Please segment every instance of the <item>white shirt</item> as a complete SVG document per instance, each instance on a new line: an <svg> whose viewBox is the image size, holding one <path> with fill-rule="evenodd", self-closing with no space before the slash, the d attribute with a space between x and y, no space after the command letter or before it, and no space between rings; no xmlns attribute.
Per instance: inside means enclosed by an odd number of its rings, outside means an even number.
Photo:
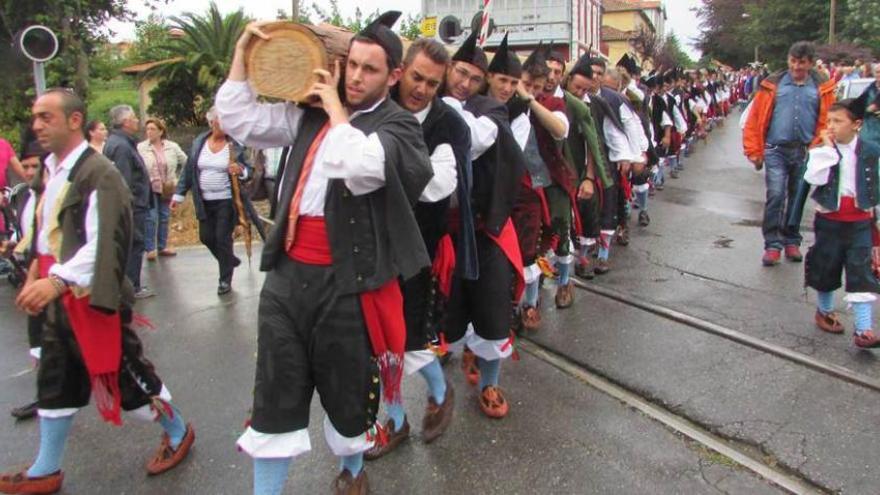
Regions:
<svg viewBox="0 0 880 495"><path fill-rule="evenodd" d="M229 146L223 146L220 151L216 153L211 150L206 141L199 155L196 164L199 169L199 185L203 199L211 201L228 199L232 199L231 182L228 171L229 167Z"/></svg>
<svg viewBox="0 0 880 495"><path fill-rule="evenodd" d="M849 144L837 143L837 147L840 151L840 158L833 147L821 146L810 150L804 180L813 185L820 186L828 184L831 168L840 163L840 169L839 196L856 197L856 174L857 160L856 147L859 138L854 138Z"/></svg>
<svg viewBox="0 0 880 495"><path fill-rule="evenodd" d="M300 206L300 215L324 217L324 205L329 179L343 179L346 186L354 195L363 195L383 187L385 183L385 152L376 133L368 135L348 124L341 124L330 128L317 151L314 165L305 185ZM255 94L246 81L227 81L219 89L215 102L217 112L227 134L243 144L257 148L267 148L290 145L296 140L305 110L289 102L268 104L257 102ZM374 111L384 100L369 108L352 113L348 119L354 120L360 115ZM278 195L283 190L279 186ZM284 184L283 179L277 183Z"/></svg>
<svg viewBox="0 0 880 495"><path fill-rule="evenodd" d="M89 197L85 218L86 242L67 262L54 264L48 273L78 286L85 288L89 287L93 276L98 242L99 209L97 191L92 191ZM40 230L37 234L37 252L41 255L51 255L48 238L50 222L63 187L67 181L71 170L88 146L88 142L84 141L59 162L54 152L45 159L47 178L43 194L43 203L40 221ZM32 193L24 209L27 213L24 217L32 219L36 209L35 193ZM32 228L32 220L22 226L29 232Z"/></svg>
<svg viewBox="0 0 880 495"><path fill-rule="evenodd" d="M517 143L522 150L525 150L531 131L531 123L528 112L525 112L514 119L511 123L511 130Z"/></svg>
<svg viewBox="0 0 880 495"><path fill-rule="evenodd" d="M437 146L430 157L431 164L434 174L431 180L425 188L420 197L420 201L428 203L439 201L449 196L456 190L457 184L457 164L453 149L450 144L444 143ZM433 106L433 102L423 110L414 114L420 125L423 124Z"/></svg>
<svg viewBox="0 0 880 495"><path fill-rule="evenodd" d="M649 147L649 143L644 131L640 117L626 104L622 104L620 108L621 117L630 150L630 154L633 158L630 161L641 163L645 162L643 154L646 153Z"/></svg>
<svg viewBox="0 0 880 495"><path fill-rule="evenodd" d="M644 101L645 97L645 93L637 86L635 79L630 79L626 89L634 93L640 101Z"/></svg>
<svg viewBox="0 0 880 495"><path fill-rule="evenodd" d="M471 130L471 159L476 160L494 144L497 138L498 132L497 126L488 116L475 117L474 114L464 109L462 102L451 96L446 96L441 99L455 110L456 110L465 121Z"/></svg>
<svg viewBox="0 0 880 495"><path fill-rule="evenodd" d="M687 124L678 105L676 104L672 106L672 111L674 122L675 127L678 132L684 134L687 130ZM675 95L670 92L667 92L665 99L668 105L669 98L668 97L672 96L672 101L678 101Z"/></svg>

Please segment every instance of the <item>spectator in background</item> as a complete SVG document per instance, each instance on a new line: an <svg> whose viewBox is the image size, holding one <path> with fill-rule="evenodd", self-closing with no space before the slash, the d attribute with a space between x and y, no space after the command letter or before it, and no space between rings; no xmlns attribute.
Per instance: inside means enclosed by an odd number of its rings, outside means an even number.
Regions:
<svg viewBox="0 0 880 495"><path fill-rule="evenodd" d="M803 258L800 249L802 238L798 228L788 229L785 220L794 205L796 191L803 178L801 168L806 159L807 147L813 142L822 142L818 137L826 125L827 111L835 99L835 83L814 70L815 48L810 42L797 42L788 51L788 70L776 72L765 79L757 88L743 132L744 153L759 172L766 165L765 179L767 192L762 229L764 240L764 254L762 260L763 266L773 266L779 264L783 248L788 261L800 262Z"/></svg>
<svg viewBox="0 0 880 495"><path fill-rule="evenodd" d="M233 246L233 234L237 221L237 214L234 205L231 177L237 176L244 180L249 176L249 166L246 161L243 147L228 137L224 131L213 107L206 116L212 129L200 135L194 140L189 158L181 175L170 207L173 212L183 200L188 191L192 191L195 210L199 223L199 239L210 251L219 264L219 273L218 296L231 292L231 282L234 270L240 263L240 259L235 256Z"/></svg>
<svg viewBox="0 0 880 495"><path fill-rule="evenodd" d="M86 137L91 147L100 153L104 153L104 148L108 135L108 131L105 124L99 120L91 120L86 127Z"/></svg>
<svg viewBox="0 0 880 495"><path fill-rule="evenodd" d="M146 139L138 144L138 149L149 174L153 205L147 220L145 230L145 249L148 261L155 261L158 256L175 256L176 252L167 246L170 211L170 202L176 188L179 170L185 165L187 157L178 144L167 139L167 131L163 121L152 118L147 120L144 127Z"/></svg>
<svg viewBox="0 0 880 495"><path fill-rule="evenodd" d="M859 107L864 109L865 114L860 135L861 139L880 144L880 62L873 64L873 74L875 79L874 83L869 85L856 101L856 103Z"/></svg>
<svg viewBox="0 0 880 495"><path fill-rule="evenodd" d="M135 298L143 298L155 295L148 287L141 285L141 273L144 251L145 230L152 203L152 196L149 175L137 148L136 135L139 130L139 120L130 105L117 105L110 110L110 120L113 129L104 148L104 155L114 162L132 193L132 210L133 222L131 250L126 269L126 273L135 288Z"/></svg>
<svg viewBox="0 0 880 495"><path fill-rule="evenodd" d="M0 193L9 185L9 171L11 170L15 175L17 179L21 180L25 174L21 164L16 156L15 152L9 142L4 139L0 138ZM7 226L4 215L0 214L0 241L6 240L8 234L7 229L11 226ZM5 261L0 260L0 274L8 270L8 266ZM0 202L6 202L5 196L0 195ZM6 205L0 203L0 208Z"/></svg>

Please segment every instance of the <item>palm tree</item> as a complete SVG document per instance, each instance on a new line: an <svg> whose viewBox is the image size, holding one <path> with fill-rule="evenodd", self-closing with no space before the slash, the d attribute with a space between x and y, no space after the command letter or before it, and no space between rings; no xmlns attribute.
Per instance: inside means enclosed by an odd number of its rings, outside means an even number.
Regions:
<svg viewBox="0 0 880 495"><path fill-rule="evenodd" d="M193 111L192 118L181 119L203 123L201 115L212 104L214 95L228 73L236 42L249 20L241 9L224 16L217 7L216 3L212 2L206 14L200 15L190 12L170 18L171 41L163 47L171 55L166 63L160 64L144 74L175 85L185 94L201 96L193 101ZM189 88L179 88L179 84L187 84Z"/></svg>

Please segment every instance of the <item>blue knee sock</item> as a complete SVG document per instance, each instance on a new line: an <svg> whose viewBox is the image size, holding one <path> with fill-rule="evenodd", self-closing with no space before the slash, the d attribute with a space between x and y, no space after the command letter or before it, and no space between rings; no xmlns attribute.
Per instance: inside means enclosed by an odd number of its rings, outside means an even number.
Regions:
<svg viewBox="0 0 880 495"><path fill-rule="evenodd" d="M357 477L363 469L364 458L363 453L359 453L348 456L344 456L340 458L340 471L347 470L351 473L353 477Z"/></svg>
<svg viewBox="0 0 880 495"><path fill-rule="evenodd" d="M394 430L395 432L399 431L402 427L404 423L405 419L405 411L402 402L396 403L385 403L385 408L387 416L392 419L394 423Z"/></svg>
<svg viewBox="0 0 880 495"><path fill-rule="evenodd" d="M854 313L855 327L856 333L860 335L869 330L871 330L872 324L872 303L868 302L856 302L852 304Z"/></svg>
<svg viewBox="0 0 880 495"><path fill-rule="evenodd" d="M187 427L183 418L177 408L171 405L173 412L173 419L164 414L159 415L158 421L166 433L168 434L172 448L177 449L185 436Z"/></svg>
<svg viewBox="0 0 880 495"><path fill-rule="evenodd" d="M537 307L539 295L539 291L540 278L525 285L525 293L524 303L526 306Z"/></svg>
<svg viewBox="0 0 880 495"><path fill-rule="evenodd" d="M834 309L834 292L826 292L818 291L817 294L818 307L819 311L826 314L832 312Z"/></svg>
<svg viewBox="0 0 880 495"><path fill-rule="evenodd" d="M427 365L421 368L419 372L425 380L428 387L429 393L437 405L441 405L444 403L447 385L445 377L439 360L435 358Z"/></svg>
<svg viewBox="0 0 880 495"><path fill-rule="evenodd" d="M600 246L598 253L598 257L599 259L607 261L609 259L610 251L610 247Z"/></svg>
<svg viewBox="0 0 880 495"><path fill-rule="evenodd" d="M254 470L253 491L254 495L281 495L287 478L290 465L293 459L292 457L285 457L281 458L254 458Z"/></svg>
<svg viewBox="0 0 880 495"><path fill-rule="evenodd" d="M648 191L640 191L636 193L636 200L639 207L642 211L647 211L648 205Z"/></svg>
<svg viewBox="0 0 880 495"><path fill-rule="evenodd" d="M570 280L570 275L571 271L572 263L558 263L558 272L559 276L557 285L564 286L568 284Z"/></svg>
<svg viewBox="0 0 880 495"><path fill-rule="evenodd" d="M66 441L73 419L73 415L57 418L40 417L40 446L37 458L27 472L28 477L39 477L49 475L60 470Z"/></svg>
<svg viewBox="0 0 880 495"><path fill-rule="evenodd" d="M488 360L478 357L477 360L478 367L480 371L480 390L482 390L488 386L497 386L498 384L501 365L501 359Z"/></svg>

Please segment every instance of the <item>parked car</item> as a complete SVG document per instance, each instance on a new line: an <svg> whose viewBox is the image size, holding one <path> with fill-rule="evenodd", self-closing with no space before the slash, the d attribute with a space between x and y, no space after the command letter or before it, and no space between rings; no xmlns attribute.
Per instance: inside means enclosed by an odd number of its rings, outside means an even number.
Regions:
<svg viewBox="0 0 880 495"><path fill-rule="evenodd" d="M857 78L859 79L854 79L839 81L836 92L836 97L838 101L840 100L859 97L869 85L875 82L875 78Z"/></svg>

